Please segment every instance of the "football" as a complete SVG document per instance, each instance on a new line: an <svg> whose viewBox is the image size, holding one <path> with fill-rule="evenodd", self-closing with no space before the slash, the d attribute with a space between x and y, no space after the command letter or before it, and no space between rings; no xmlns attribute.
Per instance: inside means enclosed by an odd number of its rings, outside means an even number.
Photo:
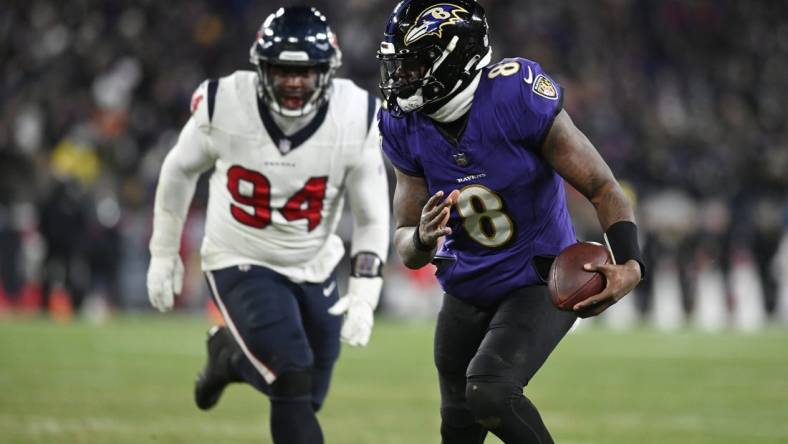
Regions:
<svg viewBox="0 0 788 444"><path fill-rule="evenodd" d="M574 305L598 293L604 289L606 284L603 274L596 272L590 272L583 269L584 264L588 263L595 264L601 264L612 263L612 257L607 248L601 244L594 242L579 242L568 247L561 251L552 264L550 270L548 278L548 288L554 306L560 310L573 311Z"/></svg>

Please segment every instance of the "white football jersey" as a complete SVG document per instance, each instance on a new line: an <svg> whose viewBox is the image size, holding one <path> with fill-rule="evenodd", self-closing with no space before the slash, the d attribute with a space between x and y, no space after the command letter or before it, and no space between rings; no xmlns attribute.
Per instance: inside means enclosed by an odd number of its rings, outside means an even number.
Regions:
<svg viewBox="0 0 788 444"><path fill-rule="evenodd" d="M179 174L189 177L213 167L209 185L209 197L205 234L201 251L203 270L213 270L244 264L263 265L296 281L319 282L326 280L344 253L343 243L335 233L347 192L354 217L354 228L351 253L369 250L385 260L388 248L389 232L388 192L376 123L377 101L364 90L345 79L334 79L327 109L317 111L309 125L289 136L282 134L269 115L258 110L256 72L238 71L211 84L206 81L197 90L192 100L192 116L163 166L159 187L178 188ZM177 201L179 192L157 190L156 219L167 220L162 214L183 212ZM158 235L155 220L151 251L157 238L180 235L165 227ZM193 194L193 185L189 184L188 197Z"/></svg>

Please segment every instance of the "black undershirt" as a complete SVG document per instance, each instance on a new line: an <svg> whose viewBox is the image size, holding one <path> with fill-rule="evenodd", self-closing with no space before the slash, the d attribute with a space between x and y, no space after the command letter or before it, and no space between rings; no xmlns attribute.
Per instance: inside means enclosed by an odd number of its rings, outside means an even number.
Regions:
<svg viewBox="0 0 788 444"><path fill-rule="evenodd" d="M454 145L458 145L458 141L462 136L467 125L469 113L466 112L463 116L451 122L440 122L433 120L434 125L438 130L448 141Z"/></svg>

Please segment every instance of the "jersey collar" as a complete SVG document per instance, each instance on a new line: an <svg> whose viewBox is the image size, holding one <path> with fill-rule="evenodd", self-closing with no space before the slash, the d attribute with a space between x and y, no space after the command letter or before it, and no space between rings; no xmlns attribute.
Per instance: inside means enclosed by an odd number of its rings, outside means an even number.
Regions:
<svg viewBox="0 0 788 444"><path fill-rule="evenodd" d="M260 116L264 126L267 132L276 145L282 156L287 154L301 145L313 135L320 127L324 121L327 114L328 104L327 102L320 107L311 121L303 128L288 136L281 130L272 117L268 108L262 99L258 96L257 101L257 105Z"/></svg>
<svg viewBox="0 0 788 444"><path fill-rule="evenodd" d="M445 104L434 112L427 115L433 120L444 123L451 122L456 120L467 113L472 104L473 98L481 77L481 71L479 71L473 80L465 88L460 91Z"/></svg>

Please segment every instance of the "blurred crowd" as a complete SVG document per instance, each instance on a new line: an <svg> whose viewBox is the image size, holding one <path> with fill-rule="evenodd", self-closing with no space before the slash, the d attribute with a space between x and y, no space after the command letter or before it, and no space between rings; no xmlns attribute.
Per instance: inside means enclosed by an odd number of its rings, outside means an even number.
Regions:
<svg viewBox="0 0 788 444"><path fill-rule="evenodd" d="M697 272L714 267L726 276L737 263L748 262L757 271L767 312L773 312L778 299L780 277L788 267L788 252L779 250L788 222L788 121L781 109L788 99L788 3L778 0L666 0L540 1L482 0L487 12L495 58L519 56L539 61L565 87L565 108L602 153L638 205L644 245L653 275L667 269L677 269L684 308L691 312ZM109 2L94 0L7 0L0 7L0 308L16 305L33 309L57 306L65 295L73 308L97 300L119 309L146 307L144 279L153 194L161 161L187 118L192 91L202 80L249 68L248 50L259 24L276 7L304 2L114 0ZM374 54L393 0L318 1L309 2L326 13L345 55L340 74L375 92L378 69ZM197 295L183 304L197 307L205 301L196 259L206 190L200 185L182 250L191 271L187 286ZM435 292L428 274L403 272L392 255L387 294L402 294L401 287L428 294ZM599 239L600 229L586 203L570 188L569 193L580 238ZM638 298L640 311L648 312L655 279L650 279Z"/></svg>

